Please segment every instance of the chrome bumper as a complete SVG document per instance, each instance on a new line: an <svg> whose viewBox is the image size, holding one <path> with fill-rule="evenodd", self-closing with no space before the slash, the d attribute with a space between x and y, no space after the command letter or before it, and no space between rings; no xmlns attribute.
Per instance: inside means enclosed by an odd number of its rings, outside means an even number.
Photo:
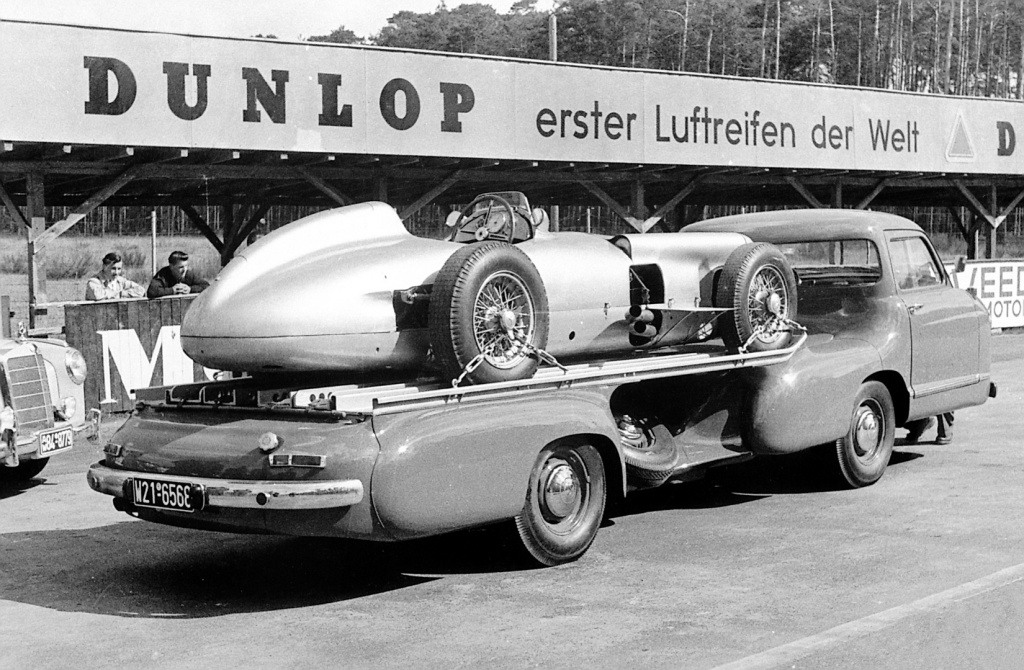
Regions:
<svg viewBox="0 0 1024 670"><path fill-rule="evenodd" d="M93 490L125 500L125 483L137 476L151 480L190 484L202 486L205 493L205 507L280 510L324 509L349 506L359 503L363 497L363 484L359 479L303 482L226 480L222 479L171 476L116 470L98 462L91 466L87 474L88 483Z"/></svg>

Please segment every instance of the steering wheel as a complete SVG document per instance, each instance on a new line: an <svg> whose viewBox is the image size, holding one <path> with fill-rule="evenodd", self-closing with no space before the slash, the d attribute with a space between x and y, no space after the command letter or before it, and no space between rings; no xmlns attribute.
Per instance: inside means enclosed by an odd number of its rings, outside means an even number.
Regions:
<svg viewBox="0 0 1024 670"><path fill-rule="evenodd" d="M511 243L513 239L513 234L515 215L512 205L505 199L492 194L487 194L476 197L462 212L460 220L457 224L458 231L456 235L462 234L478 241L494 239ZM482 203L487 203L486 211L479 208Z"/></svg>

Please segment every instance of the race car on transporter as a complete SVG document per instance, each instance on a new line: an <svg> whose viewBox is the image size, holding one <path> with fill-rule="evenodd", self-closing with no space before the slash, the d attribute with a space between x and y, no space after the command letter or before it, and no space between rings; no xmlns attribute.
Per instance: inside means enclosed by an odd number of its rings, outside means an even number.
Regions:
<svg viewBox="0 0 1024 670"><path fill-rule="evenodd" d="M357 375L440 367L442 374L474 384L531 377L542 359L554 363L677 345L708 339L717 323L727 344L753 351L784 348L792 337L789 319L796 311L796 278L778 249L733 232L680 235L620 235L612 237L572 232L546 233L543 210L533 210L521 192L484 193L447 221L454 231L447 240L416 238L406 230L394 209L380 202L355 205L308 216L266 236L232 260L186 313L181 330L184 352L207 367L260 374L281 371L347 373Z"/></svg>

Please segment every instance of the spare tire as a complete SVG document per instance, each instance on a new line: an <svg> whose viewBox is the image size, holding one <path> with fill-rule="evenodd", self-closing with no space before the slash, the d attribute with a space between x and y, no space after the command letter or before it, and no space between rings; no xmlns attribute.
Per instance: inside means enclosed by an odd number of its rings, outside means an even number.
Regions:
<svg viewBox="0 0 1024 670"><path fill-rule="evenodd" d="M727 259L718 282L715 303L717 307L732 310L720 319L722 339L728 347L737 348L744 346L752 352L782 349L790 343L792 334L783 321L795 318L797 311L797 284L794 272L780 250L773 245L765 243L750 243L736 248Z"/></svg>
<svg viewBox="0 0 1024 670"><path fill-rule="evenodd" d="M438 274L432 289L428 313L428 332L433 353L444 374L454 379L460 376L470 362L482 355L479 365L466 374L465 379L475 384L516 380L531 377L540 363L534 350L546 348L549 323L546 291L536 267L522 251L504 242L491 241L463 246L448 259Z"/></svg>

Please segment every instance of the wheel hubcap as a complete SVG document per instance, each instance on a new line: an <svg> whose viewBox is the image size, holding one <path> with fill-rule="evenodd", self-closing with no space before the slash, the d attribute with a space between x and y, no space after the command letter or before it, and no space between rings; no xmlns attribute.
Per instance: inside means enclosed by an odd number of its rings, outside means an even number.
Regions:
<svg viewBox="0 0 1024 670"><path fill-rule="evenodd" d="M556 523L572 515L580 507L582 492L580 483L573 468L567 463L562 461L549 463L545 469L544 478L541 484L541 499L542 513L548 521Z"/></svg>
<svg viewBox="0 0 1024 670"><path fill-rule="evenodd" d="M529 353L524 345L531 342L534 334L534 306L531 295L520 277L510 272L499 272L489 277L482 285L475 301L473 319L473 331L477 346L489 364L500 369L510 369L522 362Z"/></svg>
<svg viewBox="0 0 1024 670"><path fill-rule="evenodd" d="M880 416L869 406L861 406L858 411L853 433L854 448L859 458L871 455L877 450L881 442L883 427Z"/></svg>

